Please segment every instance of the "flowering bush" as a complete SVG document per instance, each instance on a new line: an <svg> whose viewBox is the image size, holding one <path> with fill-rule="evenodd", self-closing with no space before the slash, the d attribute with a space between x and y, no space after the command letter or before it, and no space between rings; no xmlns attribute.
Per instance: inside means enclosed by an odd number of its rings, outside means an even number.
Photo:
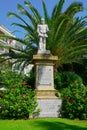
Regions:
<svg viewBox="0 0 87 130"><path fill-rule="evenodd" d="M23 76L19 74L13 72L9 70L7 74L7 72L2 74L2 76L4 80L4 88L6 84L6 88L8 88L4 91L1 91L0 94L0 118L6 119L10 119L15 118L15 119L22 118L28 118L35 113L35 114L37 113L38 115L39 110L36 110L37 105L38 105L36 101L35 95L35 91L33 90L32 89L30 85L25 81Z"/></svg>
<svg viewBox="0 0 87 130"><path fill-rule="evenodd" d="M86 106L87 102L87 88L77 80L75 81L66 88L65 87L62 91L62 108L61 113L63 117L73 119L77 118L82 119L87 119L87 104Z"/></svg>
<svg viewBox="0 0 87 130"><path fill-rule="evenodd" d="M35 113L36 113L35 108L37 107L37 103L35 97L35 92L30 89L26 88L28 87L24 85L25 86L23 86L19 84L20 85L14 88L14 85L12 89L4 91L3 93L0 93L0 100L1 108L0 117L3 118L9 118L7 119L16 118L14 119L23 118L28 118Z"/></svg>
<svg viewBox="0 0 87 130"><path fill-rule="evenodd" d="M73 82L74 83L77 81L79 84L80 85L83 83L82 78L77 74L73 72L65 72L61 73L57 72L56 74L55 72L54 79L55 87L56 91L56 95L61 98L62 90L63 88L67 88L69 86L73 84L74 86Z"/></svg>

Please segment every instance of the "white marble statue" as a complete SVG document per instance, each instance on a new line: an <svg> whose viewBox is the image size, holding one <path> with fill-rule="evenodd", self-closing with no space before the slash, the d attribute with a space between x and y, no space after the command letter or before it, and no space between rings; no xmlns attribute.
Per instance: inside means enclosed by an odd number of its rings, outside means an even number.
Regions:
<svg viewBox="0 0 87 130"><path fill-rule="evenodd" d="M39 39L39 44L38 53L46 53L47 52L46 49L46 39L48 36L49 29L47 24L45 24L45 22L44 18L41 18L41 22L42 23L38 24L37 29L37 31Z"/></svg>

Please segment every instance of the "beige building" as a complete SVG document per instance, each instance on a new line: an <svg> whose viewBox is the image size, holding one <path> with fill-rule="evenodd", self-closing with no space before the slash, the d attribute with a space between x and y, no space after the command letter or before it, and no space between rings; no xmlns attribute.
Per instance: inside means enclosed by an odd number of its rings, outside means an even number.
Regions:
<svg viewBox="0 0 87 130"><path fill-rule="evenodd" d="M0 39L0 44L7 45L5 46L10 46L15 48L22 49L23 47L24 46L20 43L14 40L8 39ZM1 24L0 25L0 34L6 35L10 36L15 37L8 29ZM9 50L4 48L0 48L0 54L5 53L11 51ZM12 63L14 60L11 60Z"/></svg>
<svg viewBox="0 0 87 130"><path fill-rule="evenodd" d="M5 34L6 35L13 36L11 32L9 32L7 28L6 28L2 25L0 23L0 34ZM13 41L12 40L4 39L5 40L1 39L0 40L0 44L8 45L12 45L11 44ZM0 54L1 54L8 51L9 50L0 48ZM15 43L14 42L14 44L15 44Z"/></svg>
<svg viewBox="0 0 87 130"><path fill-rule="evenodd" d="M0 44L3 44L7 46L7 45L15 48L22 49L23 49L23 44L21 44L21 43L14 40L4 39L5 40L1 39L0 40ZM7 28L0 24L0 34L5 34L6 35L15 37ZM24 70L24 74L27 75L31 69L32 69L33 65L30 65L26 66ZM17 71L19 74L21 69L19 69L17 64L14 64L12 67L12 71ZM4 53L9 51L10 50L0 48L0 54ZM14 61L13 59L12 62Z"/></svg>
<svg viewBox="0 0 87 130"><path fill-rule="evenodd" d="M7 45L12 47L22 49L23 47L24 46L20 43L15 41L15 40L6 39L2 40L4 39L0 39L0 43L6 45L7 47ZM7 28L0 24L0 34L5 34L6 35L15 37ZM8 51L8 50L0 48L0 54Z"/></svg>

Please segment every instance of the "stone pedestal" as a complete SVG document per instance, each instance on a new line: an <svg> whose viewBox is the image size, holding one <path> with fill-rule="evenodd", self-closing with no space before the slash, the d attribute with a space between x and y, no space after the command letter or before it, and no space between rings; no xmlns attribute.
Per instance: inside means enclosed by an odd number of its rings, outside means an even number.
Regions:
<svg viewBox="0 0 87 130"><path fill-rule="evenodd" d="M47 98L58 98L55 96L54 81L54 66L58 59L58 57L56 56L48 55L42 54L44 55L40 54L37 54L39 55L34 55L33 58L33 62L35 66L36 84L35 82L35 84L37 97L38 99Z"/></svg>
<svg viewBox="0 0 87 130"><path fill-rule="evenodd" d="M61 107L61 101L62 100L58 99L59 98L55 96L54 81L54 66L58 60L58 57L56 56L52 56L50 53L49 55L43 54L36 54L38 55L34 55L33 58L33 62L35 66L35 71L36 81L35 85L36 89L36 93L38 105L37 109L38 108L42 109L41 110L40 114L36 117L58 117L59 115L59 111Z"/></svg>

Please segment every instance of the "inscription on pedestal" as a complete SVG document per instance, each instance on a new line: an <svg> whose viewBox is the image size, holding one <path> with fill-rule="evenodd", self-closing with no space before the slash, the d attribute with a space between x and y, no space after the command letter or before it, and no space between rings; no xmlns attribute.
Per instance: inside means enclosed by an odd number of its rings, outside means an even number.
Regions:
<svg viewBox="0 0 87 130"><path fill-rule="evenodd" d="M37 72L38 70L38 84L41 85L47 85L52 86L53 78L53 68L54 67L50 66L39 65L38 68Z"/></svg>

